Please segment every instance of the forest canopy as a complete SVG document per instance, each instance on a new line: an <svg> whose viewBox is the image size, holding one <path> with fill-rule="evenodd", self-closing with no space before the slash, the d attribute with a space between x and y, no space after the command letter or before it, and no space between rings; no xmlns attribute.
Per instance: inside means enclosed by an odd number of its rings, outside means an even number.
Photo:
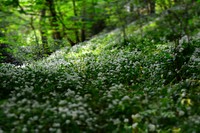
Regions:
<svg viewBox="0 0 200 133"><path fill-rule="evenodd" d="M89 39L93 36L103 31L109 31L118 27L121 27L125 39L125 29L127 25L133 21L138 20L144 17L149 15L158 14L165 10L170 9L175 5L179 4L183 5L186 3L183 1L181 2L173 0L120 0L122 1L116 0L3 0L0 4L0 12L1 18L0 23L1 43L6 43L12 46L13 52L16 54L22 51L22 53L26 52L35 59L38 59L53 52L58 49L65 46L73 46Z"/></svg>

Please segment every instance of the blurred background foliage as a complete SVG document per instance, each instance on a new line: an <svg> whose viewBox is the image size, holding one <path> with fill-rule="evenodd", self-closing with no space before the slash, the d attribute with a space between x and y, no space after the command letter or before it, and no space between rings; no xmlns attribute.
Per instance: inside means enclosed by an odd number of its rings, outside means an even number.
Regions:
<svg viewBox="0 0 200 133"><path fill-rule="evenodd" d="M199 25L199 20L198 16L199 14L198 5L195 0L184 0L180 1L176 0L102 0L2 0L0 4L0 30L1 58L1 62L8 62L16 64L19 64L25 61L26 62L39 59L50 54L60 48L67 46L71 47L87 40L93 36L102 32L107 32L116 28L120 28L123 35L124 44L127 44L126 26L132 22L137 20L141 28L145 22L149 21L147 16L160 16L160 20L164 16L163 20L156 24L156 25L164 28L158 28L159 32L150 31L149 36L152 32L159 35L153 35L153 39L161 39L162 37L170 41L176 41L185 35L189 38L191 31L195 30L195 27ZM4 54L6 50L9 54L9 56ZM4 58L13 58L11 59L2 59Z"/></svg>

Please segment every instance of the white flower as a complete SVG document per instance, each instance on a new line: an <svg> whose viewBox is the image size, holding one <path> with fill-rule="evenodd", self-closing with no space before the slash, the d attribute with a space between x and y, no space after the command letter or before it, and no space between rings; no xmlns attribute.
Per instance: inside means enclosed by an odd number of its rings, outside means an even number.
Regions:
<svg viewBox="0 0 200 133"><path fill-rule="evenodd" d="M23 132L27 132L28 131L26 127L25 126L22 130Z"/></svg>
<svg viewBox="0 0 200 133"><path fill-rule="evenodd" d="M178 112L179 116L183 116L185 113L185 112L181 110Z"/></svg>
<svg viewBox="0 0 200 133"><path fill-rule="evenodd" d="M118 118L114 120L113 121L114 125L117 125L121 123L121 122Z"/></svg>
<svg viewBox="0 0 200 133"><path fill-rule="evenodd" d="M112 101L113 105L117 105L118 103L118 101L116 99Z"/></svg>
<svg viewBox="0 0 200 133"><path fill-rule="evenodd" d="M78 115L77 116L77 112L73 111L75 112L71 112L73 113L71 114L73 119L76 119Z"/></svg>
<svg viewBox="0 0 200 133"><path fill-rule="evenodd" d="M60 127L60 123L55 123L54 122L53 127Z"/></svg>
<svg viewBox="0 0 200 133"><path fill-rule="evenodd" d="M80 115L80 117L79 115L80 119L84 119L85 118L84 115Z"/></svg>
<svg viewBox="0 0 200 133"><path fill-rule="evenodd" d="M62 118L65 118L66 116L66 114L62 114Z"/></svg>
<svg viewBox="0 0 200 133"><path fill-rule="evenodd" d="M0 133L3 133L3 131L0 127Z"/></svg>
<svg viewBox="0 0 200 133"><path fill-rule="evenodd" d="M50 133L51 132L54 132L56 130L53 128L49 128Z"/></svg>
<svg viewBox="0 0 200 133"><path fill-rule="evenodd" d="M33 120L38 120L38 116L35 116L34 115Z"/></svg>
<svg viewBox="0 0 200 133"><path fill-rule="evenodd" d="M168 71L168 75L172 75L172 74L171 70L169 73Z"/></svg>
<svg viewBox="0 0 200 133"><path fill-rule="evenodd" d="M148 125L149 131L155 131L156 130L156 126L154 124L150 124Z"/></svg>
<svg viewBox="0 0 200 133"><path fill-rule="evenodd" d="M131 116L134 121L136 121L140 119L142 117L138 114L133 115Z"/></svg>
<svg viewBox="0 0 200 133"><path fill-rule="evenodd" d="M39 130L37 129L35 129L35 133L39 133Z"/></svg>
<svg viewBox="0 0 200 133"><path fill-rule="evenodd" d="M124 122L127 123L129 122L129 119L126 118L125 120L124 118Z"/></svg>
<svg viewBox="0 0 200 133"><path fill-rule="evenodd" d="M133 125L132 123L132 128L135 129L138 125L138 123L134 123Z"/></svg>
<svg viewBox="0 0 200 133"><path fill-rule="evenodd" d="M59 105L63 105L67 103L66 100L61 100L59 103Z"/></svg>
<svg viewBox="0 0 200 133"><path fill-rule="evenodd" d="M57 129L56 133L62 133L61 129Z"/></svg>
<svg viewBox="0 0 200 133"><path fill-rule="evenodd" d="M66 120L65 123L68 124L70 123L70 120Z"/></svg>
<svg viewBox="0 0 200 133"><path fill-rule="evenodd" d="M130 100L130 97L128 96L124 96L122 99L122 101Z"/></svg>
<svg viewBox="0 0 200 133"><path fill-rule="evenodd" d="M108 108L110 108L110 109L114 107L112 104L109 104Z"/></svg>

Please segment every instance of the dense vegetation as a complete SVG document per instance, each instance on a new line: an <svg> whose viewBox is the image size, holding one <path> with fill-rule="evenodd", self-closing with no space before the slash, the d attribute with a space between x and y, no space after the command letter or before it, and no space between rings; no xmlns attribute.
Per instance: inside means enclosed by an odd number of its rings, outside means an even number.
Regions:
<svg viewBox="0 0 200 133"><path fill-rule="evenodd" d="M123 28L123 23L118 29L105 33L99 34L86 41L72 47L68 46L61 48L47 57L36 60L30 56L22 59L18 56L19 62L24 61L20 65L5 63L0 63L0 132L10 133L33 132L50 132L63 133L67 132L74 133L91 132L100 133L104 132L109 133L146 133L150 132L163 133L196 133L200 132L200 71L200 2L190 0L185 3L179 3L166 10L160 10L159 14L146 15L136 20ZM0 53L5 53L4 48Z"/></svg>

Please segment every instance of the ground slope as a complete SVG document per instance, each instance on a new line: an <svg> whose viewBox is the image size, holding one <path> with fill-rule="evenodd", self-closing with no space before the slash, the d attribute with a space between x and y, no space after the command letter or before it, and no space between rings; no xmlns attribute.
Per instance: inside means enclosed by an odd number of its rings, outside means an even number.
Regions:
<svg viewBox="0 0 200 133"><path fill-rule="evenodd" d="M165 133L172 132L176 133L183 132L199 132L200 117L199 113L200 97L200 51L198 35L193 37L190 42L181 42L178 49L174 48L174 41L165 40L161 35L156 41L158 34L149 35L159 27L156 23L163 20L159 19L151 20L152 21L143 25L141 30L137 28L142 26L135 23L130 25L127 29L127 44L124 44L121 33L119 29L112 32L100 35L88 41L71 48L64 48L54 53L48 58L35 62L21 66L15 66L3 63L0 67L1 89L0 132L51 132L62 133L69 132L73 133L84 132L122 132L126 133L149 132L158 132Z"/></svg>

